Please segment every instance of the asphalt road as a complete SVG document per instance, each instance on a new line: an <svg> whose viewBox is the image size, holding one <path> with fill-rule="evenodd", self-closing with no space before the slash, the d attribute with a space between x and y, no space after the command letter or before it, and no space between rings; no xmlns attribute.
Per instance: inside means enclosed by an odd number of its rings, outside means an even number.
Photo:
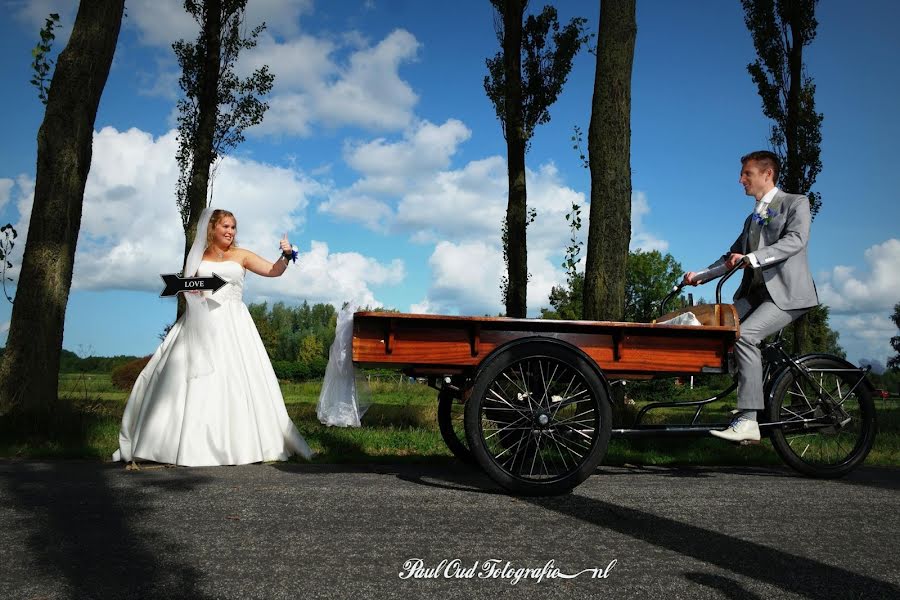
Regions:
<svg viewBox="0 0 900 600"><path fill-rule="evenodd" d="M841 481L812 481L781 470L739 468L604 468L566 497L528 499L505 496L479 472L449 463L437 465L254 465L242 467L125 469L120 465L80 462L0 461L0 598L343 598L642 598L900 598L900 470L863 468ZM549 576L583 572L573 579ZM459 559L458 569L441 562ZM442 566L436 578L424 576Z"/></svg>

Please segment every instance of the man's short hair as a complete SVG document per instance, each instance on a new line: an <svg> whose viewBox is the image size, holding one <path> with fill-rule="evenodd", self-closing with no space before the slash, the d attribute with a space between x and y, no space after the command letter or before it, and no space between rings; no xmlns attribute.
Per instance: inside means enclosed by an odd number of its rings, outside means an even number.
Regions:
<svg viewBox="0 0 900 600"><path fill-rule="evenodd" d="M747 154L740 158L743 166L748 160L752 160L758 163L763 170L770 168L773 170L773 183L777 185L780 171L780 161L777 155L771 151L763 150L759 150Z"/></svg>

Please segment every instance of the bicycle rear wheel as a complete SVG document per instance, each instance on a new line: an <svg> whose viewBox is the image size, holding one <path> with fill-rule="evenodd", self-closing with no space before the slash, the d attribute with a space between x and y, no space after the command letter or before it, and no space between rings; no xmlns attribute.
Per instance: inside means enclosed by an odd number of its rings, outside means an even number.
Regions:
<svg viewBox="0 0 900 600"><path fill-rule="evenodd" d="M812 477L834 478L843 476L864 461L874 442L876 425L874 405L866 382L861 382L862 372L840 359L828 357L811 357L801 363L808 371L808 377L794 370L786 372L776 384L768 410L769 421L783 424L772 429L771 438L774 448L786 463L799 472Z"/></svg>

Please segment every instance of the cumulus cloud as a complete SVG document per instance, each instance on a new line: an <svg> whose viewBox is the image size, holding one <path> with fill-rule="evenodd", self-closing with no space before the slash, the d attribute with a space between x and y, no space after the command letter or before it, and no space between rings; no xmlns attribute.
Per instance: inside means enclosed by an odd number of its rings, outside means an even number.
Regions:
<svg viewBox="0 0 900 600"><path fill-rule="evenodd" d="M481 241L472 241L460 243L442 241L437 244L429 260L431 271L432 281L427 298L412 309L416 312L425 312L459 314L496 314L502 309L498 285L504 270L502 256L495 245Z"/></svg>
<svg viewBox="0 0 900 600"><path fill-rule="evenodd" d="M246 74L265 63L276 77L269 109L263 122L248 132L257 135L311 135L313 123L320 123L332 127L352 125L374 130L402 130L413 123L413 109L419 97L399 75L400 66L416 59L420 44L412 34L402 29L396 29L372 47L359 38L327 39L305 35L281 42L270 36L265 37L257 48L242 57L238 70ZM349 51L349 58L342 59Z"/></svg>
<svg viewBox="0 0 900 600"><path fill-rule="evenodd" d="M862 357L875 357L878 361L886 362L888 357L894 354L890 341L891 337L897 334L897 327L889 317L890 311L882 313L839 314L830 315L829 322L831 327L839 333L839 342L852 362L859 364Z"/></svg>
<svg viewBox="0 0 900 600"><path fill-rule="evenodd" d="M862 272L853 267L839 265L834 267L832 271L819 274L817 282L821 301L829 306L834 313L890 312L894 304L900 296L900 271L896 268L900 261L900 239L894 238L868 248L865 252L866 269Z"/></svg>
<svg viewBox="0 0 900 600"><path fill-rule="evenodd" d="M391 142L382 137L363 143L348 143L344 153L347 164L367 177L378 176L391 176L414 178L421 173L447 168L459 145L471 137L471 132L460 120L448 119L443 125L436 125L426 120L419 122L416 126L405 132L401 141Z"/></svg>
<svg viewBox="0 0 900 600"><path fill-rule="evenodd" d="M631 250L642 250L646 252L657 250L663 253L667 251L669 246L668 241L657 237L654 233L647 231L644 225L643 220L651 211L645 192L637 191L632 194L631 217L631 221L632 235L630 245Z"/></svg>
<svg viewBox="0 0 900 600"><path fill-rule="evenodd" d="M141 40L144 44L168 48L175 40L184 39L193 41L199 33L199 26L183 7L183 0L156 0L132 3L128 4L128 17L125 21L125 25L137 28ZM300 17L313 11L313 0L266 0L262 2L249 2L246 9L245 23L250 27L254 27L265 21L269 33L287 36L297 35Z"/></svg>
<svg viewBox="0 0 900 600"><path fill-rule="evenodd" d="M371 291L370 286L396 285L405 278L405 267L401 260L395 259L386 265L356 252L342 253L330 253L327 243L312 241L308 252L302 253L296 265L291 267L291 271L277 282L270 279L259 278L248 284L265 297L296 300L304 298L320 302L327 302L339 307L343 302L352 300L361 305L378 306L382 304Z"/></svg>
<svg viewBox="0 0 900 600"><path fill-rule="evenodd" d="M135 128L122 132L108 126L94 135L92 167L85 190L83 214L73 276L73 289L107 290L118 289L159 292L161 281L158 274L178 271L182 268L184 242L182 225L173 199L178 172L175 160L176 134L173 130L158 138ZM302 230L309 200L324 193L321 184L295 170L228 156L216 167L213 189L213 204L234 211L238 220L238 240L241 245L267 258L276 255L281 233ZM375 297L369 286L395 284L405 276L402 260L384 264L358 253L330 253L326 244L312 240L309 249L283 278L275 279L259 278L248 286L248 302L257 295L294 301L335 302L357 298L375 305ZM23 176L16 180L16 193L20 216L20 236L29 219L33 197L33 181Z"/></svg>
<svg viewBox="0 0 900 600"><path fill-rule="evenodd" d="M507 178L505 160L496 156L469 163L459 170L442 172L421 189L404 196L399 203L397 225L410 233L414 241L436 243L430 261L432 279L426 297L411 310L457 314L497 314L503 310L499 283L505 272L500 237L507 201ZM527 301L534 315L546 303L551 288L563 282L565 277L559 263L571 233L565 215L574 203L585 205L585 196L563 184L556 166L548 163L533 171L527 169L528 205L537 211L537 218L527 229L529 281L527 287Z"/></svg>
<svg viewBox="0 0 900 600"><path fill-rule="evenodd" d="M10 198L12 188L15 184L14 180L7 178L0 178L0 210L2 210L8 202Z"/></svg>
<svg viewBox="0 0 900 600"><path fill-rule="evenodd" d="M53 48L58 52L67 44L74 24L78 5L70 0L14 0L8 3L16 18L35 32L37 38L37 32L44 27L46 19L53 13L60 15L59 26L54 29L55 40L53 42Z"/></svg>

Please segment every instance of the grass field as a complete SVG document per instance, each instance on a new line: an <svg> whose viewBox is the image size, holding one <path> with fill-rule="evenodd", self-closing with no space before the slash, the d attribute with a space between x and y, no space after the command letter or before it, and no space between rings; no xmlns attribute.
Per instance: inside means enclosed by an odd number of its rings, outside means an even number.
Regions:
<svg viewBox="0 0 900 600"><path fill-rule="evenodd" d="M436 417L436 391L424 385L374 382L370 386L372 405L363 421L363 427L356 429L325 427L318 422L315 413L321 382L292 383L284 382L281 387L289 414L318 456L314 462L436 461L453 460L438 432ZM0 457L109 459L118 446L118 429L127 394L113 387L108 375L61 375L59 388L60 402L58 423L50 440L22 439L7 426L0 426ZM711 438L611 440L605 464L674 465L768 465L782 463L767 440L757 446L736 446ZM900 402L896 399L880 400L876 401L879 430L875 445L866 462L871 465L900 466ZM708 421L721 422L732 405L733 397L709 406ZM690 412L672 409L662 412L655 420L678 422L690 418ZM707 389L684 390L680 393L691 398L702 398ZM640 399L637 403L628 413L640 406Z"/></svg>

